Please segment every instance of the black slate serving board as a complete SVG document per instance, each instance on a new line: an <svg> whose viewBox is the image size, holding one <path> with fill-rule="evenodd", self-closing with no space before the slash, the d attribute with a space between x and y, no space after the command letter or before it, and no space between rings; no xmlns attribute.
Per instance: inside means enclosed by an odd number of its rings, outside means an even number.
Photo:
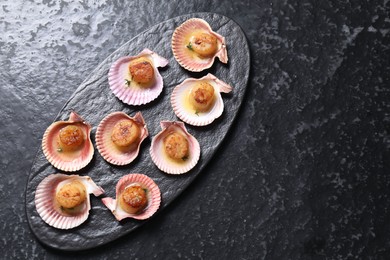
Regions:
<svg viewBox="0 0 390 260"><path fill-rule="evenodd" d="M46 159L40 149L32 166L26 190L26 213L31 230L42 243L50 247L67 251L78 251L96 247L112 241L131 232L149 220L143 221L128 219L118 222L111 213L103 204L100 199L107 196L115 198L115 187L117 182L123 175L131 173L143 173L152 178L160 188L162 196L162 202L158 214L180 194L196 177L213 157L219 146L224 139L235 118L242 103L247 86L250 68L250 54L246 38L240 27L232 20L224 16L213 13L195 13L174 18L156 25L136 36L117 50L97 67L78 88L61 110L55 121L68 119L70 111L74 110L93 126L91 135L95 148L94 158L87 167L73 174L88 175L100 186L105 190L105 194L98 198L91 195L91 210L88 220L80 226L70 230L58 230L46 224L39 216L36 210L34 200L36 186L47 176L61 171L54 168ZM201 156L199 162L190 172L178 176L162 173L153 163L149 154L151 140L160 130L160 120L178 120L171 107L170 96L174 87L189 77L199 78L210 72L232 86L234 90L228 94L223 94L225 109L223 115L209 126L201 127L186 126L188 131L199 141L201 148ZM130 106L123 103L113 95L109 87L107 78L108 70L112 63L120 57L128 55L135 55L145 48L149 48L169 60L168 67L159 70L164 80L164 89L158 98L149 104L141 106ZM211 68L200 73L192 73L181 68L174 58L171 49L171 37L175 28L185 21L194 17L201 18L207 21L215 32L225 36L229 59L228 64L223 64L217 60ZM98 153L94 140L97 125L108 114L115 111L122 111L132 116L138 111L143 113L149 132L149 137L143 142L138 158L129 165L120 167L109 164Z"/></svg>

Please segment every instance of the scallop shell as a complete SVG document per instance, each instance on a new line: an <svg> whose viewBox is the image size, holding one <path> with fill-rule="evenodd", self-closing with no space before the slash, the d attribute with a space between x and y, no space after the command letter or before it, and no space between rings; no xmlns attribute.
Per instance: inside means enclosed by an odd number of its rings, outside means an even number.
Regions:
<svg viewBox="0 0 390 260"><path fill-rule="evenodd" d="M109 71L108 80L110 87L115 96L119 98L123 102L130 105L140 105L148 103L152 101L158 97L162 91L163 87L163 80L157 68L158 67L164 67L168 64L168 60L160 56L154 52L146 48L142 52L135 56L128 56L119 58L115 63L113 63ZM135 82L131 81L128 67L130 62L131 61L141 57L148 58L153 64L155 78L151 86L146 87L142 87ZM130 81L129 85L125 84Z"/></svg>
<svg viewBox="0 0 390 260"><path fill-rule="evenodd" d="M77 171L85 167L92 160L94 152L94 148L92 142L90 138L91 129L91 125L85 122L76 112L72 111L68 121L58 121L51 124L46 130L43 136L42 142L42 146L43 152L49 162L57 169L69 172ZM59 145L59 131L64 127L70 125L76 125L80 127L84 135L84 141L81 148L74 151L63 151Z"/></svg>
<svg viewBox="0 0 390 260"><path fill-rule="evenodd" d="M123 176L118 182L116 186L116 199L108 197L102 199L102 201L108 209L110 209L114 216L119 221L125 218L131 218L141 220L149 218L157 211L160 206L161 200L161 193L159 188L155 182L149 177L143 174L138 173L134 173ZM147 193L148 203L146 207L142 212L135 214L130 214L123 210L118 202L118 199L125 188L133 184L139 184L144 187L149 191Z"/></svg>
<svg viewBox="0 0 390 260"><path fill-rule="evenodd" d="M228 63L228 58L225 40L225 38L219 34L213 31L209 24L205 20L197 18L193 18L188 20L176 28L172 36L172 50L175 58L180 65L184 68L190 71L197 72L210 68L213 64L217 56L222 63ZM201 57L192 52L188 47L189 39L190 35L195 31L200 31L214 35L217 39L217 51L213 56L209 57Z"/></svg>
<svg viewBox="0 0 390 260"><path fill-rule="evenodd" d="M125 165L130 163L138 156L140 149L141 144L146 138L149 135L147 127L141 112L137 112L133 118L129 116L123 112L113 112L105 117L100 123L97 129L95 137L97 148L99 152L106 161L112 164L117 165ZM116 123L123 119L129 119L136 123L140 127L141 131L140 138L136 145L132 145L129 150L124 151L117 148L111 139L111 134L114 127Z"/></svg>
<svg viewBox="0 0 390 260"><path fill-rule="evenodd" d="M91 207L89 194L94 194L95 196L99 196L104 193L103 189L95 184L91 178L87 176L56 174L51 174L42 180L37 187L35 195L35 201L36 209L41 218L50 226L60 229L70 229L81 225L88 217ZM56 191L65 184L74 180L79 180L85 187L87 192L87 196L81 208L81 211L76 215L67 214L66 212L62 211L58 205L56 205L55 198Z"/></svg>
<svg viewBox="0 0 390 260"><path fill-rule="evenodd" d="M185 79L182 83L175 87L172 93L171 98L171 104L176 115L183 121L191 125L198 126L202 126L210 124L217 118L221 116L223 112L224 108L224 104L221 96L221 92L226 93L231 92L233 88L210 73L205 76L199 79L191 78ZM215 100L211 108L207 111L203 112L199 112L194 109L189 103L188 98L189 93L192 87L197 83L202 81L205 81L214 87Z"/></svg>
<svg viewBox="0 0 390 260"><path fill-rule="evenodd" d="M199 160L200 156L200 147L199 143L195 137L189 134L183 122L175 121L163 121L160 123L162 130L153 138L150 149L150 153L152 160L159 169L164 172L170 174L181 174L185 173L189 171L196 165ZM164 148L164 137L173 132L177 132L182 134L188 140L190 152L188 158L180 162L170 159L167 155Z"/></svg>

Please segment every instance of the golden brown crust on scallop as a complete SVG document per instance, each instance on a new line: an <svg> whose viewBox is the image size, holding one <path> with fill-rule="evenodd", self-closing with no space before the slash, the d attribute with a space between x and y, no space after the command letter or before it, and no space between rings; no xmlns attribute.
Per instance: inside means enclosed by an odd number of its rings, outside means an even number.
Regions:
<svg viewBox="0 0 390 260"><path fill-rule="evenodd" d="M84 140L84 135L82 130L79 126L75 125L68 125L64 127L59 131L59 138L60 144L62 148L74 149L80 147Z"/></svg>
<svg viewBox="0 0 390 260"><path fill-rule="evenodd" d="M218 47L217 38L213 35L209 33L203 32L195 32L190 36L188 48L192 50L199 55L203 57L209 57L214 55L217 51Z"/></svg>
<svg viewBox="0 0 390 260"><path fill-rule="evenodd" d="M147 194L144 188L143 188L139 185L131 185L133 186L126 187L124 191L122 193L120 197L120 201L119 201L123 209L127 212L132 214L138 212L146 207L148 202L147 195Z"/></svg>
<svg viewBox="0 0 390 260"><path fill-rule="evenodd" d="M196 111L207 111L210 107L212 104L214 100L214 90L213 86L206 82L201 82L193 87L190 92L190 101Z"/></svg>
<svg viewBox="0 0 390 260"><path fill-rule="evenodd" d="M125 147L130 145L140 138L141 132L140 128L134 121L125 119L120 121L116 123L111 134L111 139L114 143L115 144L120 147Z"/></svg>
<svg viewBox="0 0 390 260"><path fill-rule="evenodd" d="M70 209L80 205L86 200L86 190L83 184L78 181L72 181L72 182L65 184L56 194L56 200L59 205L60 206L66 209Z"/></svg>
<svg viewBox="0 0 390 260"><path fill-rule="evenodd" d="M171 158L177 160L185 160L187 156L188 158L189 152L189 144L187 139L183 135L179 133L174 132L167 135L164 140L164 146L166 154Z"/></svg>
<svg viewBox="0 0 390 260"><path fill-rule="evenodd" d="M148 60L143 58L139 58L130 62L129 66L129 70L131 75L131 80L132 80L138 83L147 83L151 82L154 77L154 69L152 65Z"/></svg>

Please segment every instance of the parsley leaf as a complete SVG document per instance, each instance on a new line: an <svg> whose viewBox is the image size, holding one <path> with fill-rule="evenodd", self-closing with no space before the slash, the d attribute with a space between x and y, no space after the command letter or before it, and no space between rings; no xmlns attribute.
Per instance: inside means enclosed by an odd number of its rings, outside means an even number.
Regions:
<svg viewBox="0 0 390 260"><path fill-rule="evenodd" d="M189 43L186 47L190 50L192 51L193 50L191 42L189 42Z"/></svg>

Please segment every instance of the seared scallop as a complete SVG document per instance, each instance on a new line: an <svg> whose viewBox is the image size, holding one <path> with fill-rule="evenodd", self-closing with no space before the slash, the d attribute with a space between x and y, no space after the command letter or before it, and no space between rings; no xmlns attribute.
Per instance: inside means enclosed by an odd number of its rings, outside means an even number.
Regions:
<svg viewBox="0 0 390 260"><path fill-rule="evenodd" d="M149 134L147 127L141 112L137 112L134 117L130 117L126 113L118 111L119 112L114 112L106 116L100 123L96 132L96 143L98 151L107 162L116 165L125 165L130 163L138 156L142 142L144 141Z"/></svg>
<svg viewBox="0 0 390 260"><path fill-rule="evenodd" d="M116 197L115 199L108 197L102 199L102 201L105 205L113 214L118 221L127 218L132 218L140 220L150 218L158 209L161 202L161 193L159 188L155 182L151 178L144 174L136 173L132 173L121 177L116 186Z"/></svg>
<svg viewBox="0 0 390 260"><path fill-rule="evenodd" d="M68 121L58 121L51 124L45 132L42 141L42 146L43 152L49 162L58 169L69 172L73 171L77 171L85 167L93 159L94 150L92 142L90 138L91 126L87 123L75 112L71 112L70 116Z"/></svg>
<svg viewBox="0 0 390 260"><path fill-rule="evenodd" d="M200 146L195 137L188 133L183 122L175 121L162 121L161 124L162 131L160 132L153 138L150 149L150 154L153 161L158 168L162 171L169 174L182 174L191 170L197 163L200 157Z"/></svg>
<svg viewBox="0 0 390 260"><path fill-rule="evenodd" d="M225 38L221 35L213 31L209 24L205 20L197 18L193 18L188 20L176 28L172 36L172 50L175 58L182 67L190 71L197 72L210 68L213 64L216 57L223 63L227 63L228 59Z"/></svg>
<svg viewBox="0 0 390 260"><path fill-rule="evenodd" d="M158 67L164 67L168 64L168 60L160 56L154 52L148 49L144 49L143 51L135 56L127 56L119 58L115 63L113 63L109 71L108 79L110 87L115 96L125 103L131 105L142 105L151 102L159 96L163 88L163 80L158 70Z"/></svg>
<svg viewBox="0 0 390 260"><path fill-rule="evenodd" d="M208 74L200 79L190 78L186 79L180 84L174 88L171 97L171 103L175 114L183 121L191 125L198 126L202 126L210 124L216 119L222 115L224 109L224 105L221 93L228 93L232 91L232 87L226 83L220 80L211 74Z"/></svg>
<svg viewBox="0 0 390 260"><path fill-rule="evenodd" d="M51 174L42 180L36 189L35 198L35 203L37 211L41 218L49 225L59 229L70 229L79 226L87 219L91 208L89 194L94 194L95 196L99 196L104 193L103 189L95 184L91 178L87 176L56 174Z"/></svg>

